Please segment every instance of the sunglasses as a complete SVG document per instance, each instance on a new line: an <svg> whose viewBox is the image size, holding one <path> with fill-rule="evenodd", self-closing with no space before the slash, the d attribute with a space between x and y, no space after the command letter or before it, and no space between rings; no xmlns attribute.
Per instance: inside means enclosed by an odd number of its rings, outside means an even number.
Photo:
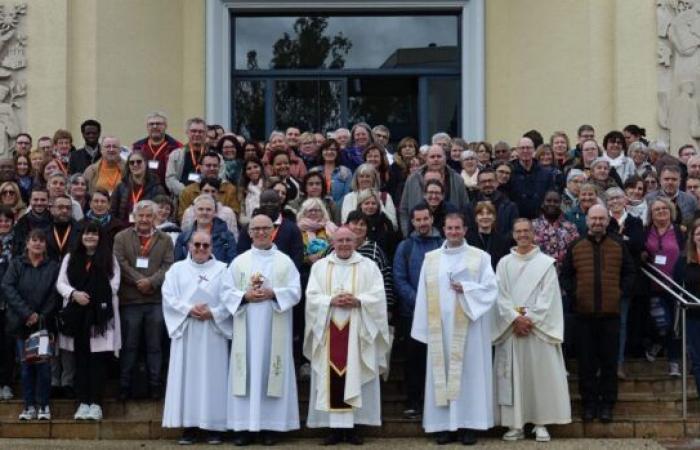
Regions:
<svg viewBox="0 0 700 450"><path fill-rule="evenodd" d="M205 249L205 250L210 248L210 244L208 243L204 243L196 242L192 245L197 249Z"/></svg>
<svg viewBox="0 0 700 450"><path fill-rule="evenodd" d="M143 164L144 161L142 160L130 160L129 163L130 166L139 165Z"/></svg>
<svg viewBox="0 0 700 450"><path fill-rule="evenodd" d="M15 195L17 194L13 191L9 190L10 191L4 191L0 192L0 195Z"/></svg>

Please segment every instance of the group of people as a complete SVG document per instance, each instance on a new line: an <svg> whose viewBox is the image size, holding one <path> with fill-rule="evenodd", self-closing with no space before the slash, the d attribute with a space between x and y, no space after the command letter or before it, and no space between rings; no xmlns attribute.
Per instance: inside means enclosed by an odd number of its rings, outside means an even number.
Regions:
<svg viewBox="0 0 700 450"><path fill-rule="evenodd" d="M17 136L14 160L0 160L0 369L0 398L9 399L18 359L25 405L20 420L51 419L50 397L77 398L76 420L101 420L105 381L118 372L119 399L165 397L163 427L184 427L181 444L193 443L204 429L208 443L221 442L222 431L234 430L237 445L278 442L278 433L299 428L297 377L311 380L306 426L330 428L324 443L363 443L356 425L381 425L380 377L388 375L392 348L402 348L407 418L419 419L439 443L476 443L476 431L506 425L505 441L525 438L524 425L531 422L536 440L549 441L547 425L569 423L571 412L564 355L577 358L583 421L611 422L626 353L646 356L651 362L665 351L671 376L679 376L680 349L674 327L674 302L661 287L647 281L638 269L646 262L698 294L700 226L695 224L700 187L700 157L693 146L684 146L674 158L662 142L647 142L642 129L633 125L606 134L600 147L592 126L580 126L574 147L565 132L553 132L548 144L535 129L524 134L513 148L506 143L469 142L438 132L426 146L407 136L394 144L388 127L363 124L322 134L291 127L259 143L197 118L187 120L185 144L167 134L167 117L159 111L146 116L147 136L127 147L91 119L80 125L84 146L76 150L68 130L34 141L27 132ZM38 362L25 358L30 334L44 330L56 336L54 357ZM700 319L690 315L688 325L691 357L700 362Z"/></svg>

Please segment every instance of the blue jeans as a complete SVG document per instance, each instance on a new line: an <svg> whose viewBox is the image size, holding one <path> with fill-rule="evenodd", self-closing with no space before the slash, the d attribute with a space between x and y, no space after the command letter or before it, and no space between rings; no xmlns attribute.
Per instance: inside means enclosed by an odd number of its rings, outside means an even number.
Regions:
<svg viewBox="0 0 700 450"><path fill-rule="evenodd" d="M48 406L51 386L51 367L50 363L28 364L21 362L21 381L25 407L33 406L37 406L41 407ZM21 360L24 348L24 339L17 339L17 353Z"/></svg>
<svg viewBox="0 0 700 450"><path fill-rule="evenodd" d="M661 310L651 307L651 313L657 335L656 342L662 344L666 349L669 362L679 362L681 355L681 340L674 336L675 300L664 295L652 295L650 299L650 305L658 304Z"/></svg>
<svg viewBox="0 0 700 450"><path fill-rule="evenodd" d="M619 341L618 360L618 364L622 364L624 361L625 351L627 336L627 321L629 313L630 299L626 297L622 297L620 304L620 326Z"/></svg>

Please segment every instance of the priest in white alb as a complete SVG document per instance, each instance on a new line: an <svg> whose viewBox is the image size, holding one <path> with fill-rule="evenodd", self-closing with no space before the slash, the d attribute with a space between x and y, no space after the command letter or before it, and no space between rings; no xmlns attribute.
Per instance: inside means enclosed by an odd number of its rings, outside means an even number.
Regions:
<svg viewBox="0 0 700 450"><path fill-rule="evenodd" d="M162 290L162 303L165 323L171 340L170 359L162 423L165 428L185 428L179 443L191 444L196 441L199 429L208 430L207 441L212 444L221 443L221 432L226 431L226 402L221 399L227 388L229 340L232 332L231 315L220 301L221 285L226 272L226 264L213 259L211 236L205 232L197 232L192 235L189 245L190 257L172 265L166 274Z"/></svg>
<svg viewBox="0 0 700 450"><path fill-rule="evenodd" d="M565 424L571 422L570 400L562 349L564 323L560 288L554 259L544 254L534 243L534 230L530 221L526 219L519 219L514 222L513 236L518 245L511 250L511 254L501 259L497 267L497 275L499 291L492 332L495 354L494 368L498 423L509 428L502 438L508 441L524 439L523 427L527 423L534 424L533 432L537 441L546 442L551 439L545 424Z"/></svg>
<svg viewBox="0 0 700 450"><path fill-rule="evenodd" d="M463 216L457 213L446 214L444 229L446 240L442 247L426 254L420 275L411 335L415 339L428 345L423 423L426 433L437 433L436 442L442 445L458 439L465 445L476 444L475 430L485 430L493 426L493 405L490 312L495 302L497 293L496 279L491 264L490 256L481 250L468 245L465 240L466 227Z"/></svg>
<svg viewBox="0 0 700 450"><path fill-rule="evenodd" d="M316 262L311 269L306 295L306 316L304 342L304 356L311 361L311 385L307 425L312 428L327 427L332 430L323 443L332 446L342 441L357 445L363 442L354 425L381 426L380 376L388 369L388 355L391 343L387 318L387 308L382 275L376 263L356 252L356 235L346 227L340 227L333 236L334 251L328 256Z"/></svg>
<svg viewBox="0 0 700 450"><path fill-rule="evenodd" d="M228 268L224 283L224 304L233 316L233 333L230 362L227 427L237 432L233 442L239 446L250 444L254 437L253 432L260 432L260 442L265 445L274 445L278 439L277 433L300 428L295 371L292 344L292 309L301 299L300 276L292 260L273 245L273 221L265 214L257 214L251 219L248 230L252 243L251 249L236 257Z"/></svg>

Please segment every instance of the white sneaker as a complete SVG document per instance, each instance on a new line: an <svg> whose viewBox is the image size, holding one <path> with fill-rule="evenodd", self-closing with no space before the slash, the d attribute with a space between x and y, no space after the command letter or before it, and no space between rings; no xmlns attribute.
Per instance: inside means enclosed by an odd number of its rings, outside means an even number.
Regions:
<svg viewBox="0 0 700 450"><path fill-rule="evenodd" d="M648 362L654 362L663 348L660 344L653 344L647 351L646 349L645 355Z"/></svg>
<svg viewBox="0 0 700 450"><path fill-rule="evenodd" d="M0 399L3 400L10 400L15 397L14 396L10 386L4 385L0 391Z"/></svg>
<svg viewBox="0 0 700 450"><path fill-rule="evenodd" d="M538 442L548 442L552 439L551 438L545 426L534 426L533 429L533 434L535 434L535 440Z"/></svg>
<svg viewBox="0 0 700 450"><path fill-rule="evenodd" d="M670 362L669 365L669 375L672 377L681 377L681 375L680 366L678 362Z"/></svg>
<svg viewBox="0 0 700 450"><path fill-rule="evenodd" d="M37 412L35 407L33 406L29 406L24 409L20 414L18 418L23 421L32 420L37 418Z"/></svg>
<svg viewBox="0 0 700 450"><path fill-rule="evenodd" d="M78 408L74 416L74 420L85 420L89 419L90 408L89 404L81 403Z"/></svg>
<svg viewBox="0 0 700 450"><path fill-rule="evenodd" d="M505 441L515 441L524 439L524 433L522 429L515 428L511 428L501 437Z"/></svg>
<svg viewBox="0 0 700 450"><path fill-rule="evenodd" d="M37 416L38 420L51 420L51 414L49 406L48 405L43 407L39 408L38 414Z"/></svg>
<svg viewBox="0 0 700 450"><path fill-rule="evenodd" d="M102 420L103 416L101 405L93 404L91 405L90 405L88 414L86 418L86 419L95 420L97 421Z"/></svg>

